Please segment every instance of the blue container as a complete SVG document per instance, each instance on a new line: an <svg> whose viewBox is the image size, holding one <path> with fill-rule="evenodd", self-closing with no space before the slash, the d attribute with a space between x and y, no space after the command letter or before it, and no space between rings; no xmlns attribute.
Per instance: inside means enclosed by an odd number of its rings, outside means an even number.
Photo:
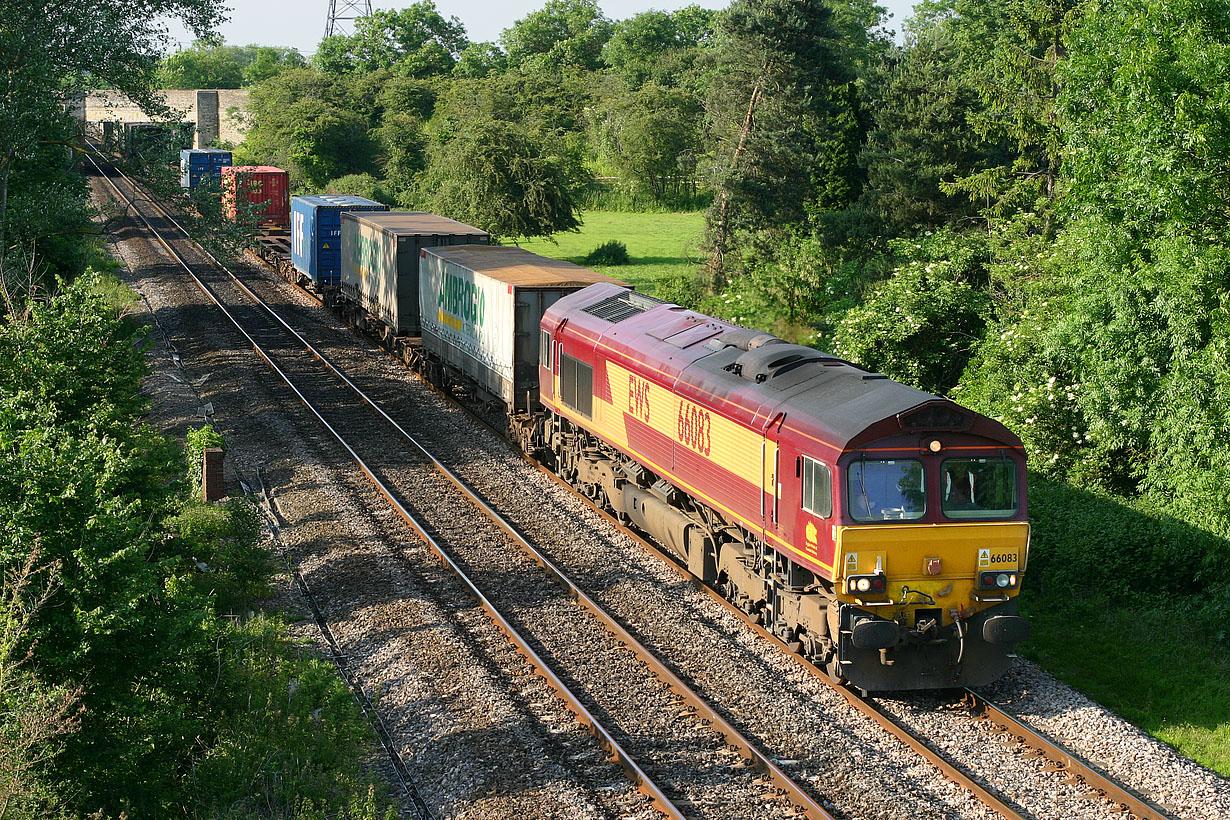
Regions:
<svg viewBox="0 0 1230 820"><path fill-rule="evenodd" d="M232 165L232 152L219 149L187 149L180 151L181 187L192 188L204 182L216 181L220 182L221 168Z"/></svg>
<svg viewBox="0 0 1230 820"><path fill-rule="evenodd" d="M350 195L293 196L291 203L291 256L294 267L319 285L339 285L341 280L341 212L346 211L388 211L389 207L365 198Z"/></svg>

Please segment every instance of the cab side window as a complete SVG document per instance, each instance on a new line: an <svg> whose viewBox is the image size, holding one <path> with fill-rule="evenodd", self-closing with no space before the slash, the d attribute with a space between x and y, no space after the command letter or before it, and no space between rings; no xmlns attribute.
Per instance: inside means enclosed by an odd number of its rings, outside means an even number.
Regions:
<svg viewBox="0 0 1230 820"><path fill-rule="evenodd" d="M827 465L806 456L802 456L802 505L805 510L819 517L828 518L832 513L832 471Z"/></svg>
<svg viewBox="0 0 1230 820"><path fill-rule="evenodd" d="M547 330L540 330L540 366L549 370L552 369L551 333Z"/></svg>

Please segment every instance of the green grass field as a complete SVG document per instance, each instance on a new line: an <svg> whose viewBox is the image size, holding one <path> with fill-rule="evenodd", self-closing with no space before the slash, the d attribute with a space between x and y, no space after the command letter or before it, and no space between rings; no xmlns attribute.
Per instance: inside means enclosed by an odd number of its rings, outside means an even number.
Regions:
<svg viewBox="0 0 1230 820"><path fill-rule="evenodd" d="M520 243L521 247L545 256L581 263L582 258L606 241L615 240L624 242L632 261L628 266L595 266L595 270L634 285L639 289L652 293L654 281L686 272L696 256L696 249L704 228L704 215L700 213L644 213L587 211L583 213L584 224L579 233L559 233L551 240L537 239Z"/></svg>

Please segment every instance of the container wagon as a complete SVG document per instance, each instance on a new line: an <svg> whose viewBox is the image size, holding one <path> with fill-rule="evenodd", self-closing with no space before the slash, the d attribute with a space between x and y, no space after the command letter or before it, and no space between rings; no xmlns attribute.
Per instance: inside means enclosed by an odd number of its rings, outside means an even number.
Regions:
<svg viewBox="0 0 1230 820"><path fill-rule="evenodd" d="M419 270L422 368L430 380L440 385L460 384L480 400L502 406L512 414L530 412L538 406L539 350L539 325L545 311L562 297L595 283L625 284L563 260L548 259L516 247L468 245L422 249Z"/></svg>
<svg viewBox="0 0 1230 820"><path fill-rule="evenodd" d="M491 239L487 232L444 217L422 212L393 212L347 211L341 214L342 267L341 272L341 305L350 325L373 332L385 339L419 336L419 267L422 248L471 244L488 245Z"/></svg>

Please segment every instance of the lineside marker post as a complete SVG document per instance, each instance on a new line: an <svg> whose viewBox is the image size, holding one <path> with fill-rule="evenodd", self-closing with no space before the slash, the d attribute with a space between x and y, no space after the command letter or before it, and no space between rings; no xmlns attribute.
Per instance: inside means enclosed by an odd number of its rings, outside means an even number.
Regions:
<svg viewBox="0 0 1230 820"><path fill-rule="evenodd" d="M205 448L203 454L202 477L202 491L205 501L210 503L218 501L226 497L223 476L224 455L222 448Z"/></svg>

